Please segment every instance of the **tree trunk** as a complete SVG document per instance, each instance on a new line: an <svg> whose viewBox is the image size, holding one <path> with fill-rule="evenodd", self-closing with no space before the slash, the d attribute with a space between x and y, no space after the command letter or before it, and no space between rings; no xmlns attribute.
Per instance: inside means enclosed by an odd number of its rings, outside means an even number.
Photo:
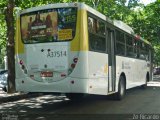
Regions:
<svg viewBox="0 0 160 120"><path fill-rule="evenodd" d="M14 93L15 91L15 66L14 51L14 18L13 14L14 4L14 0L8 0L7 4L7 8L5 13L5 17L7 26L7 37L6 35L7 41L7 53L8 69L8 93Z"/></svg>

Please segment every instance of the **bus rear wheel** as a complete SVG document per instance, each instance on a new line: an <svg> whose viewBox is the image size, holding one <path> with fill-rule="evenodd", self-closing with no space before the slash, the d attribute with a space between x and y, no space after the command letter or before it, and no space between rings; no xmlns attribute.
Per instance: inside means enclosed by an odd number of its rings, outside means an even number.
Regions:
<svg viewBox="0 0 160 120"><path fill-rule="evenodd" d="M118 92L116 94L116 100L122 100L124 98L126 91L126 87L125 78L122 76L120 76L120 78L118 86Z"/></svg>
<svg viewBox="0 0 160 120"><path fill-rule="evenodd" d="M145 84L144 83L141 87L142 89L146 89L147 87L147 82L149 82L149 74L147 72Z"/></svg>

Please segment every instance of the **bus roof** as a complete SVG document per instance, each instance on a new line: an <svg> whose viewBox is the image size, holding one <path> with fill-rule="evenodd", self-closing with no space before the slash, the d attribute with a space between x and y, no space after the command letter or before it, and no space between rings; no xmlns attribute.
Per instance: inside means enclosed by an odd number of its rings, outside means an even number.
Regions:
<svg viewBox="0 0 160 120"><path fill-rule="evenodd" d="M126 32L130 34L133 34L134 32L132 28L125 23L119 20L115 20L114 19L113 24Z"/></svg>
<svg viewBox="0 0 160 120"><path fill-rule="evenodd" d="M48 9L57 8L71 7L77 7L81 4L75 3L56 3L54 4L49 4L41 6L34 7L26 9L21 11L20 14L24 14L30 12L34 12L35 11Z"/></svg>
<svg viewBox="0 0 160 120"><path fill-rule="evenodd" d="M35 12L33 11L48 9L57 8L72 7L77 7L81 9L85 9L90 12L90 13L95 14L102 19L106 21L106 16L96 10L89 6L83 3L78 3L74 2L76 3L61 3L51 4L35 7L29 8L21 11L20 14L24 14L30 12ZM109 23L111 20L108 20Z"/></svg>

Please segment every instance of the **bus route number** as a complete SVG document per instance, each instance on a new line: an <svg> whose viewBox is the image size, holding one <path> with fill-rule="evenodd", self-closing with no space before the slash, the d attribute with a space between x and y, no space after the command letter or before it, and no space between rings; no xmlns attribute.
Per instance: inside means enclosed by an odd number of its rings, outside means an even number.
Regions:
<svg viewBox="0 0 160 120"><path fill-rule="evenodd" d="M55 57L59 57L57 58L67 56L67 52L65 51L48 51L47 56L48 57L52 58Z"/></svg>

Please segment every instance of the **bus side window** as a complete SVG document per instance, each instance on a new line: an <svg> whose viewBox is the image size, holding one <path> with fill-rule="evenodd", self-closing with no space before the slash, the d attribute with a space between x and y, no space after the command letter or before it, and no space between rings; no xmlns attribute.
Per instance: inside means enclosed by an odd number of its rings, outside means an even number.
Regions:
<svg viewBox="0 0 160 120"><path fill-rule="evenodd" d="M149 57L149 49L147 45L147 44L141 42L140 51L140 59L147 60L149 60L148 55Z"/></svg>
<svg viewBox="0 0 160 120"><path fill-rule="evenodd" d="M135 38L133 41L133 48L134 58L137 58L137 52L138 48L137 41Z"/></svg>
<svg viewBox="0 0 160 120"><path fill-rule="evenodd" d="M101 35L105 35L105 24L102 22L93 18L89 17L88 18L88 28L89 32L96 33Z"/></svg>
<svg viewBox="0 0 160 120"><path fill-rule="evenodd" d="M89 17L88 18L88 28L89 32L94 33L95 33L95 22L94 24L95 20L93 18Z"/></svg>
<svg viewBox="0 0 160 120"><path fill-rule="evenodd" d="M140 43L141 42L137 41L137 58L141 57L140 56Z"/></svg>
<svg viewBox="0 0 160 120"><path fill-rule="evenodd" d="M97 29L99 25L99 24L95 18L88 17L88 24L89 32L96 33L97 33Z"/></svg>
<svg viewBox="0 0 160 120"><path fill-rule="evenodd" d="M89 16L88 19L88 25L89 41L89 47L91 51L104 52L106 52L106 47L105 32L105 23L97 19L93 18Z"/></svg>
<svg viewBox="0 0 160 120"><path fill-rule="evenodd" d="M97 21L97 31L96 32L101 35L104 36L105 34L105 24L102 22L98 20Z"/></svg>
<svg viewBox="0 0 160 120"><path fill-rule="evenodd" d="M140 42L139 51L140 49L140 56L139 57L140 59L144 59L143 52L143 44L144 43Z"/></svg>
<svg viewBox="0 0 160 120"><path fill-rule="evenodd" d="M125 54L125 44L124 33L120 32L121 31L116 30L116 53L117 55L121 55L124 56Z"/></svg>
<svg viewBox="0 0 160 120"><path fill-rule="evenodd" d="M145 59L145 47L144 43L140 42L139 43L139 58L141 59Z"/></svg>
<svg viewBox="0 0 160 120"><path fill-rule="evenodd" d="M126 36L126 47L127 51L126 49L126 55L129 57L135 57L134 51L134 47L132 46L134 46L134 42L131 36L127 35Z"/></svg>
<svg viewBox="0 0 160 120"><path fill-rule="evenodd" d="M148 62L149 60L149 49L150 49L148 45L146 43L145 45L145 57Z"/></svg>
<svg viewBox="0 0 160 120"><path fill-rule="evenodd" d="M90 49L93 51L100 51L105 52L106 48L106 43L105 38L102 38L93 34L90 33L89 36L90 45Z"/></svg>

